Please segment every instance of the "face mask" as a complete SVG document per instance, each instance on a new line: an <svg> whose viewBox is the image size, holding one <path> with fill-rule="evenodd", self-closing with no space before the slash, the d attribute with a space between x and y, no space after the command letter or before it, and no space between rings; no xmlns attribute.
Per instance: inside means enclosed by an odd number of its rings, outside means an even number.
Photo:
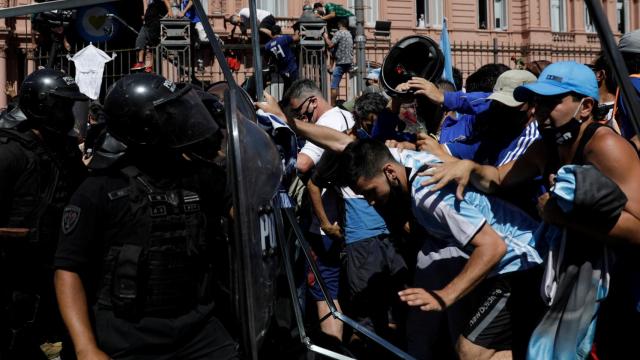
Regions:
<svg viewBox="0 0 640 360"><path fill-rule="evenodd" d="M548 139L553 139L557 145L562 145L569 144L573 143L579 134L580 128L582 121L577 119L576 116L582 107L583 99L580 103L579 106L570 120L566 123L558 127L554 127L543 130L542 136Z"/></svg>

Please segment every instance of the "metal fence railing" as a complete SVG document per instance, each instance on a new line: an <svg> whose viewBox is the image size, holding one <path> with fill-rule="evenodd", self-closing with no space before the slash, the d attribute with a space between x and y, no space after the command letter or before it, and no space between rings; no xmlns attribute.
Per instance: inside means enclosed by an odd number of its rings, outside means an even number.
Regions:
<svg viewBox="0 0 640 360"><path fill-rule="evenodd" d="M526 62L537 60L548 60L552 62L567 60L574 60L580 63L590 63L597 57L600 51L599 42L591 42L586 45L576 45L559 43L522 45L513 43L503 43L494 38L494 42L453 42L451 46L454 66L461 70L464 79L483 65L490 63L502 63L514 68L516 59ZM194 50L192 56L169 55L155 48L151 50L155 71L175 81L199 81L205 86L224 79L220 66L214 59L210 49L206 48ZM109 54L116 54L115 58L105 66L102 88L104 94L107 88L124 74L128 74L132 65L137 61L135 49L123 49L111 50L105 42L95 45ZM224 44L225 51L232 51L240 66L233 74L236 81L241 84L253 75L253 53L249 44ZM367 38L366 53L367 67L376 68L381 66L392 44L389 38ZM344 100L352 98L355 94L355 73L344 75L337 97ZM68 59L66 55L56 55L55 67L65 70L68 74L76 74L73 62ZM49 54L45 52L35 52L35 66L44 66L49 61ZM74 54L88 44L79 44L68 53ZM184 69L188 67L193 67L193 76Z"/></svg>
<svg viewBox="0 0 640 360"><path fill-rule="evenodd" d="M519 59L528 62L536 60L546 60L553 62L568 60L573 60L580 63L591 63L598 55L600 51L600 46L597 42L586 45L558 44L559 43L545 44L531 44L523 45L511 43L503 43L494 38L494 42L455 42L451 44L453 61L453 65L459 69L465 78L481 66L490 63L502 63L513 68L515 65L514 59Z"/></svg>

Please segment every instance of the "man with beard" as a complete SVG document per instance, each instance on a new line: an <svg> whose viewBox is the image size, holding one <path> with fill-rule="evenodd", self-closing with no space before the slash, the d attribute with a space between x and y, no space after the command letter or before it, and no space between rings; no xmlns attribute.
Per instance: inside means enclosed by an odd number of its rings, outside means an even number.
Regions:
<svg viewBox="0 0 640 360"><path fill-rule="evenodd" d="M543 262L535 248L536 240L532 234L539 224L521 211L496 198L486 196L476 191L468 191L463 200L456 200L452 186L434 192L430 187L421 185L424 178L419 175L420 169L429 163L440 162L439 158L425 152L391 150L375 140L352 140L348 135L291 119L288 124L299 134L333 151L342 152L341 167L345 173L343 182L376 207L392 209L397 216L404 216L407 221L412 213L418 224L465 253L469 258L462 271L441 289L410 288L399 292L401 300L424 311L442 311L473 291L477 301L474 315L469 318L468 326L458 340L457 348L460 358L489 358L493 356L509 356L513 348L523 352L530 334L538 320L536 306L537 283L530 280L536 278L538 265ZM274 100L269 99L269 104L261 106L263 110L282 114Z"/></svg>
<svg viewBox="0 0 640 360"><path fill-rule="evenodd" d="M75 123L72 108L75 101L86 101L90 99L81 93L73 78L53 69L41 69L27 76L20 88L19 108L25 113L26 119L16 123L10 128L0 129L0 282L2 286L0 297L0 358L31 359L45 358L39 346L45 341L58 342L64 331L55 304L55 297L51 281L53 274L51 268L63 209L72 193L84 177L85 172L76 138L67 135Z"/></svg>

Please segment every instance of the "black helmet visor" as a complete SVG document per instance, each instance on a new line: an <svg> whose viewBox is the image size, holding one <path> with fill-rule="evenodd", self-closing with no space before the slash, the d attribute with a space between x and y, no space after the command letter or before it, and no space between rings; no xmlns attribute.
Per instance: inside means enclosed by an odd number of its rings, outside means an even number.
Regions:
<svg viewBox="0 0 640 360"><path fill-rule="evenodd" d="M157 104L155 108L161 120L161 126L166 137L166 144L173 148L177 148L195 143L204 139L215 133L219 128L195 90L186 85L185 88L176 91L176 95Z"/></svg>
<svg viewBox="0 0 640 360"><path fill-rule="evenodd" d="M50 94L60 97L76 101L88 101L91 99L82 93L78 89L70 88L66 88L60 87L50 91Z"/></svg>

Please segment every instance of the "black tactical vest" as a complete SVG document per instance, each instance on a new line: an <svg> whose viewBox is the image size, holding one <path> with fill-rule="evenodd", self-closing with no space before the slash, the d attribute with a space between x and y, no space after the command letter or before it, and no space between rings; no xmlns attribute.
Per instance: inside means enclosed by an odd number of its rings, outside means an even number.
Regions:
<svg viewBox="0 0 640 360"><path fill-rule="evenodd" d="M47 244L55 248L62 212L71 195L71 191L79 183L81 176L77 167L81 166L79 150L70 148L67 155L61 153L57 156L45 147L30 131L22 132L12 129L0 129L0 145L15 142L19 144L27 159L26 171L19 175L12 191L13 196L10 204L1 204L8 207L8 212L6 218L0 226L30 228L29 240L34 243ZM74 157L77 164L72 163Z"/></svg>
<svg viewBox="0 0 640 360"><path fill-rule="evenodd" d="M126 188L114 191L107 195L111 201L127 197L129 201L129 209L136 224L136 232L111 241L104 257L103 272L103 282L98 299L98 305L112 308L116 316L127 319L137 319L150 316L167 318L181 315L191 310L194 306L207 300L204 295L209 268L204 258L206 220L201 208L201 201L198 194L181 188L176 184L159 186L134 167L127 167L121 171L129 178L130 185Z"/></svg>

